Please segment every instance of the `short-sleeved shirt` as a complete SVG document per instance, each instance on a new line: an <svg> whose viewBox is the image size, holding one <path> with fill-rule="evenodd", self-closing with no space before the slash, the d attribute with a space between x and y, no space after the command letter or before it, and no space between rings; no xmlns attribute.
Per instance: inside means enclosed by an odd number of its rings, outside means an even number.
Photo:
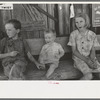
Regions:
<svg viewBox="0 0 100 100"><path fill-rule="evenodd" d="M78 30L76 30L72 32L69 39L68 45L72 46L76 46L76 47L80 54L82 54L84 56L89 56L91 50L93 46L96 47L100 46L99 41L98 43L97 37L95 33L89 30L85 31L87 32L83 34L85 35L81 35ZM74 62L74 67L76 67L83 72L83 74L93 71L94 70L90 69L88 65L82 60L75 56L73 56Z"/></svg>
<svg viewBox="0 0 100 100"><path fill-rule="evenodd" d="M40 51L39 59L40 63L44 64L56 62L56 61L59 62L60 56L59 58L59 53L62 52L64 53L64 51L61 45L55 42L51 44L49 44L49 43L44 45L42 48L41 53ZM58 55L58 57L55 56Z"/></svg>
<svg viewBox="0 0 100 100"><path fill-rule="evenodd" d="M27 43L24 39L20 38L16 39L17 40L13 40L8 38L5 38L1 40L0 43L0 53L8 53L14 51L18 51L19 53L14 57L7 57L3 59L3 63L9 62L11 60L20 60L26 62L25 55L28 53L26 52L30 52L30 49Z"/></svg>
<svg viewBox="0 0 100 100"><path fill-rule="evenodd" d="M72 32L69 39L68 45L72 46L76 46L78 50L82 55L87 56L89 55L92 48L92 46L96 47L100 46L99 42L97 41L97 37L95 33L89 30L87 31L86 32L83 36L80 34L78 30L76 30Z"/></svg>

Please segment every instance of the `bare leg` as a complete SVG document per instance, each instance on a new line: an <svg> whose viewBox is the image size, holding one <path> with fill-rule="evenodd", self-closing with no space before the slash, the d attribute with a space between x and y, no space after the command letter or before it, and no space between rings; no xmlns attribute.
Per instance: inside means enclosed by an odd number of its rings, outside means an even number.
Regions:
<svg viewBox="0 0 100 100"><path fill-rule="evenodd" d="M53 74L54 70L58 67L58 63L56 63L52 64L54 63L50 64L50 68L48 70L46 74L46 78L49 78L50 75Z"/></svg>
<svg viewBox="0 0 100 100"><path fill-rule="evenodd" d="M91 80L93 77L92 73L88 73L84 75L81 79L82 80Z"/></svg>

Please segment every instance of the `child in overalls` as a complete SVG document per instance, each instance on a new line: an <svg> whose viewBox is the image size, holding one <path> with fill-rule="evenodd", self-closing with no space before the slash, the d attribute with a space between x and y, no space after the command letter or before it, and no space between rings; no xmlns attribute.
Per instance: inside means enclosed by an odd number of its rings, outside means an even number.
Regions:
<svg viewBox="0 0 100 100"><path fill-rule="evenodd" d="M38 63L31 54L30 51L30 49L26 41L20 37L19 38L19 34L21 29L21 24L18 20L14 19L12 19L8 21L5 25L5 29L8 37L1 40L0 45L0 59L2 59L2 63L4 70L4 74L9 78L7 79L14 80L20 80L24 79L23 75L23 71L24 72L27 65L27 60L26 62L25 54L27 54L28 58L36 64L37 68L40 68L38 67L42 65Z"/></svg>

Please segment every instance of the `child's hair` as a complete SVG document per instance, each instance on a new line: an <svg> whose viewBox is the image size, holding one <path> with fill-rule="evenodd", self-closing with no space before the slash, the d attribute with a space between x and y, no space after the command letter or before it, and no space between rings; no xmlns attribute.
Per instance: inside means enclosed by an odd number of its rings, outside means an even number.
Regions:
<svg viewBox="0 0 100 100"><path fill-rule="evenodd" d="M49 34L53 34L56 38L56 31L52 29L48 29L44 31L44 35Z"/></svg>
<svg viewBox="0 0 100 100"><path fill-rule="evenodd" d="M21 29L21 25L20 21L19 21L15 19L10 19L12 20L7 20L9 21L5 24L13 24L15 29Z"/></svg>
<svg viewBox="0 0 100 100"><path fill-rule="evenodd" d="M76 13L74 20L78 17L82 17L84 19L86 24L85 27L88 28L90 27L90 21L89 16L85 13L78 13L77 15Z"/></svg>

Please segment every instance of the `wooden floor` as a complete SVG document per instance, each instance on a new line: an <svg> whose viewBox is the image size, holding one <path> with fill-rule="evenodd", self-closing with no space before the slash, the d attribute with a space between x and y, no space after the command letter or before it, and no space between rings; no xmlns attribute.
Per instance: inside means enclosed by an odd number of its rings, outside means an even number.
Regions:
<svg viewBox="0 0 100 100"><path fill-rule="evenodd" d="M50 80L65 80L63 81L72 80L78 80L82 77L82 73L73 67L73 63L72 60L69 60L65 61L61 61L59 65L59 66L52 75L51 74ZM47 70L39 70L35 67L33 63L30 63L27 67L27 69L25 73L25 80L39 80L37 81L41 80L39 81L43 80L40 78L43 77L45 75L46 71ZM98 74L92 74L94 75L94 79L92 80L100 80L100 77L99 79L100 75ZM4 76L4 74L2 68L1 68L0 72L0 76ZM0 80L6 80L6 78L4 79L1 78Z"/></svg>
<svg viewBox="0 0 100 100"><path fill-rule="evenodd" d="M82 77L82 73L78 71L78 70L73 67L73 62L70 60L66 60L68 61L61 61L59 65L59 66L52 75L51 74L50 80L71 80L80 79L78 78ZM41 76L42 77L45 75L46 71L47 70L39 70L33 67L32 69L32 64L29 66L31 66L29 70L27 71L26 76L26 80L41 80Z"/></svg>

